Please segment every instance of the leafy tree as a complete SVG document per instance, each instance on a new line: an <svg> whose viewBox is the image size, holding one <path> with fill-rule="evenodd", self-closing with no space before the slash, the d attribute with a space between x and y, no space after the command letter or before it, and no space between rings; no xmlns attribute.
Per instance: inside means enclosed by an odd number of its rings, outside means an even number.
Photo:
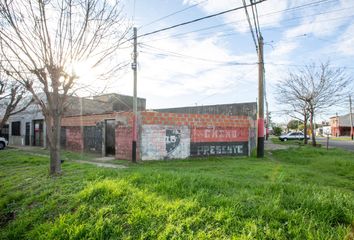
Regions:
<svg viewBox="0 0 354 240"><path fill-rule="evenodd" d="M282 132L282 128L278 126L273 126L273 132L275 136L280 136Z"/></svg>
<svg viewBox="0 0 354 240"><path fill-rule="evenodd" d="M292 119L292 121L291 119L287 125L287 128L293 130L298 130L301 123L301 121L294 119Z"/></svg>
<svg viewBox="0 0 354 240"><path fill-rule="evenodd" d="M47 140L50 151L50 175L61 174L60 147L60 136L61 120L67 106L67 99L77 91L89 85L82 79L82 85L78 84L77 66L84 63L91 69L95 69L97 81L108 77L121 68L121 63L118 57L118 51L129 29L122 17L120 5L118 0L15 0L2 0L0 4L0 49L4 58L2 66L7 74L20 83L28 90L39 105L45 118L47 130Z"/></svg>

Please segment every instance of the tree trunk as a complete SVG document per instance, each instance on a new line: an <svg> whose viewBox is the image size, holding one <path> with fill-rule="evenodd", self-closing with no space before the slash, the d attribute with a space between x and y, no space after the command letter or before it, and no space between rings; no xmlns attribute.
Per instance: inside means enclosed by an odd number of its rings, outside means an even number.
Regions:
<svg viewBox="0 0 354 240"><path fill-rule="evenodd" d="M9 117L9 116L5 114L3 117L3 118L0 122L0 133L2 129L6 123Z"/></svg>
<svg viewBox="0 0 354 240"><path fill-rule="evenodd" d="M50 154L50 175L54 176L56 175L60 175L61 173L61 169L60 148L60 142L61 122L61 116L57 114L53 116L51 121L47 121L47 130Z"/></svg>
<svg viewBox="0 0 354 240"><path fill-rule="evenodd" d="M313 113L311 110L310 117L310 125L312 140L312 146L316 147L316 141L314 129L313 117Z"/></svg>

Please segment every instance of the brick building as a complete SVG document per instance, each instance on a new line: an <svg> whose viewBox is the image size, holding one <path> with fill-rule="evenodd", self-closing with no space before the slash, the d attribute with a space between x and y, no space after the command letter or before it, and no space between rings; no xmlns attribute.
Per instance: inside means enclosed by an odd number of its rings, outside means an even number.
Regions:
<svg viewBox="0 0 354 240"><path fill-rule="evenodd" d="M9 140L9 144L13 145L46 146L46 126L43 115L39 106L35 103L33 103L24 111L10 117L8 121L7 135ZM113 93L114 94L108 94L96 96L92 99L88 98L68 97L68 106L64 116L72 116L108 113L114 111L126 111L126 109L132 109L132 97ZM138 98L140 110L145 110L146 100L142 98Z"/></svg>
<svg viewBox="0 0 354 240"><path fill-rule="evenodd" d="M350 118L350 114L345 114L347 115L337 116L331 117L330 120L331 132L332 136L350 136L351 126ZM354 122L354 114L352 114L352 118Z"/></svg>
<svg viewBox="0 0 354 240"><path fill-rule="evenodd" d="M240 155L247 156L255 146L256 140L256 129L255 125L256 115L256 103L215 105L209 106L163 109L152 111L145 111L146 99L138 99L137 159L146 160L185 158L192 156L221 155ZM132 156L132 137L133 115L131 111L132 105L132 97L115 94L107 94L105 95L97 96L92 99L74 98L69 99L70 106L62 120L61 137L61 146L69 150L95 152L103 156L112 155L119 159L125 159L130 160ZM11 117L9 121L9 132L10 144L17 145L46 146L46 128L42 113L37 105L33 105L24 112Z"/></svg>
<svg viewBox="0 0 354 240"><path fill-rule="evenodd" d="M252 148L251 143L256 137L252 131L253 120L246 116L233 116L208 114L161 113L153 111L144 111L138 113L138 127L137 158L141 160L151 160L185 158L192 156L227 155L240 155L245 156L249 155ZM62 138L63 146L69 149L77 151L94 151L103 155L114 154L117 159L125 159L130 160L132 155L132 132L133 116L131 112L112 112L112 113L78 116L65 117L62 122L63 132Z"/></svg>

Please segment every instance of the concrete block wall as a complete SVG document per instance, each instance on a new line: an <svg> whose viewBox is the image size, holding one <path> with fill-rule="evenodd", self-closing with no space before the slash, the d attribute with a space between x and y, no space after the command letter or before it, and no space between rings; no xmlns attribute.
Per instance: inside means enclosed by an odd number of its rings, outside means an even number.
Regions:
<svg viewBox="0 0 354 240"><path fill-rule="evenodd" d="M76 116L71 116L62 118L62 126L88 126L94 126L99 123L105 120L106 119L115 119L119 114L116 112L111 112L113 113L101 114L95 114Z"/></svg>
<svg viewBox="0 0 354 240"><path fill-rule="evenodd" d="M141 153L141 160L147 160L177 158L185 158L191 156L228 155L249 155L249 144L250 130L252 119L246 116L234 116L207 114L162 113L156 112L141 112L141 127L140 131Z"/></svg>

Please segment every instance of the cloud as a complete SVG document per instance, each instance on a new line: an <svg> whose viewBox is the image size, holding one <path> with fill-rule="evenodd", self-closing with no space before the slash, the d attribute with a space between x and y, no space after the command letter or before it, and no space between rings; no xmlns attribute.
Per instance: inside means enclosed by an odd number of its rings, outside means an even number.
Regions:
<svg viewBox="0 0 354 240"><path fill-rule="evenodd" d="M342 26L348 22L348 18L346 16L351 17L353 10L353 1L340 1L339 4L337 3L334 4L328 3L319 6L308 8L300 12L299 16L301 20L298 26L291 28L285 32L284 37L291 38L299 35L306 34L311 34L317 37L322 37L329 36L337 34L338 28Z"/></svg>
<svg viewBox="0 0 354 240"><path fill-rule="evenodd" d="M139 95L148 98L151 104L150 99L154 99L161 98L167 101L173 101L177 98L179 99L178 104L189 105L211 95L216 95L222 99L224 95L233 91L242 93L241 86L253 84L257 82L257 72L254 68L258 65L230 65L227 63L257 63L257 57L255 53L240 55L234 55L231 51L219 44L219 39L216 34L215 36L201 40L191 39L185 39L183 42L175 38L171 38L139 46L139 53L138 60L139 64L138 79L138 89ZM114 83L111 87L119 90L119 92L129 94L132 90L132 76L128 74L123 78ZM189 96L188 100L182 96ZM159 103L165 105L167 102ZM250 99L254 99L253 95Z"/></svg>
<svg viewBox="0 0 354 240"><path fill-rule="evenodd" d="M334 47L336 50L337 51L344 55L354 56L354 22L352 22L346 29L343 34L342 33L338 39L338 41L334 46Z"/></svg>
<svg viewBox="0 0 354 240"><path fill-rule="evenodd" d="M288 0L277 1L279 0L268 0L257 5L258 13L260 17L259 20L262 27L278 26L283 18L283 13L273 14L269 14L276 12L281 11L286 8L288 4ZM183 3L185 4L192 5L197 2L201 2L201 4L197 6L199 7L208 14L212 14L233 8L239 7L243 6L240 0L236 5L234 0L209 0L204 3L204 1L184 0ZM249 31L249 27L244 9L239 10L222 15L223 20L226 22L231 22L230 26L234 28L234 30L241 33L245 33ZM252 12L250 7L248 7L248 12L251 18L252 23L253 25ZM249 0L245 2L249 4ZM262 15L267 15L263 17Z"/></svg>

